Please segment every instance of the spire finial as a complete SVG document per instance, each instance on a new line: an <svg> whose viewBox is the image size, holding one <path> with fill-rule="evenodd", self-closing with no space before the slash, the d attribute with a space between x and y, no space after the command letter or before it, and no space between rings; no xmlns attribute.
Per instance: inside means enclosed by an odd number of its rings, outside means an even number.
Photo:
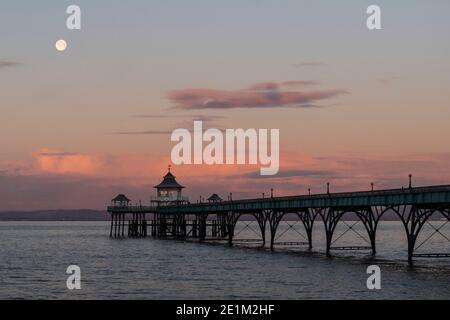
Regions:
<svg viewBox="0 0 450 320"><path fill-rule="evenodd" d="M171 170L171 165L169 163L168 167L168 171L170 174Z"/></svg>

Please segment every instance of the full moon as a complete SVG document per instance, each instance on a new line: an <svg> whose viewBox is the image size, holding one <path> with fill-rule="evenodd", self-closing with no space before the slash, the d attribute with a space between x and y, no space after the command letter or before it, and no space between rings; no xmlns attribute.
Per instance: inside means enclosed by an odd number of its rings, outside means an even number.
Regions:
<svg viewBox="0 0 450 320"><path fill-rule="evenodd" d="M55 45L56 49L61 52L66 50L67 46L67 45L66 41L61 39L62 40L58 40Z"/></svg>

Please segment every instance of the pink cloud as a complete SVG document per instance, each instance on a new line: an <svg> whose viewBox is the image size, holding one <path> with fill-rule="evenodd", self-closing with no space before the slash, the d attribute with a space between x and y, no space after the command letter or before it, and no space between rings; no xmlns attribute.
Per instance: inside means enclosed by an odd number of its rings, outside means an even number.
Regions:
<svg viewBox="0 0 450 320"><path fill-rule="evenodd" d="M20 65L20 63L15 61L5 60L0 60L0 68L14 67Z"/></svg>
<svg viewBox="0 0 450 320"><path fill-rule="evenodd" d="M38 169L45 172L63 174L80 174L95 175L104 163L103 159L97 156L91 155L79 154L63 152L43 148L34 154Z"/></svg>
<svg viewBox="0 0 450 320"><path fill-rule="evenodd" d="M318 90L301 91L298 87L318 84L313 81L286 81L284 82L266 82L253 85L249 88L238 90L196 89L184 89L171 91L168 95L169 100L173 103L175 108L184 109L220 109L243 108L260 108L283 107L309 107L314 105L322 100L330 99L348 93L347 91L338 89Z"/></svg>
<svg viewBox="0 0 450 320"><path fill-rule="evenodd" d="M284 88L292 87L305 86L317 85L319 83L315 81L305 80L291 80L293 81L275 82L264 82L253 85L248 89L251 90L261 91L276 90L281 90Z"/></svg>

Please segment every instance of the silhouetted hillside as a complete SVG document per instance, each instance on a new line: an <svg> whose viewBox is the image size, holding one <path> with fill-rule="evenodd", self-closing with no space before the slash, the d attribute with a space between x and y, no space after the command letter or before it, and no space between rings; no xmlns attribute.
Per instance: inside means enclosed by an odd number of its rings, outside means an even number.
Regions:
<svg viewBox="0 0 450 320"><path fill-rule="evenodd" d="M106 211L96 210L82 209L80 210L51 210L29 211L18 211L0 212L0 221L104 221L109 220L109 216Z"/></svg>

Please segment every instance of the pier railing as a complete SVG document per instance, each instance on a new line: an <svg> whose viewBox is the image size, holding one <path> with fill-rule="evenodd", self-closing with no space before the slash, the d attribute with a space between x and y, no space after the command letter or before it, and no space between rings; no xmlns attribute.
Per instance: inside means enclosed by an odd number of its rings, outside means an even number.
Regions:
<svg viewBox="0 0 450 320"><path fill-rule="evenodd" d="M156 212L158 207L154 206L131 205L130 205L126 206L109 206L107 207L107 211L111 213L117 212L126 213L154 213Z"/></svg>
<svg viewBox="0 0 450 320"><path fill-rule="evenodd" d="M348 207L400 205L429 204L450 203L450 185L444 185L442 186L420 187L414 188L394 189L374 191L336 193L279 197L240 200L215 203L200 203L177 206L168 206L158 208L158 212L165 213L188 213L209 212L238 210L239 211L252 211L256 210L281 209L318 208L331 207Z"/></svg>
<svg viewBox="0 0 450 320"><path fill-rule="evenodd" d="M108 212L151 213L159 212L162 213L194 213L239 210L247 211L256 210L279 209L318 208L329 207L370 206L403 205L450 203L450 185L443 185L441 186L436 186L396 189L392 189L373 191L349 192L311 195L290 196L267 198L259 198L230 201L226 201L214 203L200 203L166 206L146 206L140 205L118 206L107 206Z"/></svg>

